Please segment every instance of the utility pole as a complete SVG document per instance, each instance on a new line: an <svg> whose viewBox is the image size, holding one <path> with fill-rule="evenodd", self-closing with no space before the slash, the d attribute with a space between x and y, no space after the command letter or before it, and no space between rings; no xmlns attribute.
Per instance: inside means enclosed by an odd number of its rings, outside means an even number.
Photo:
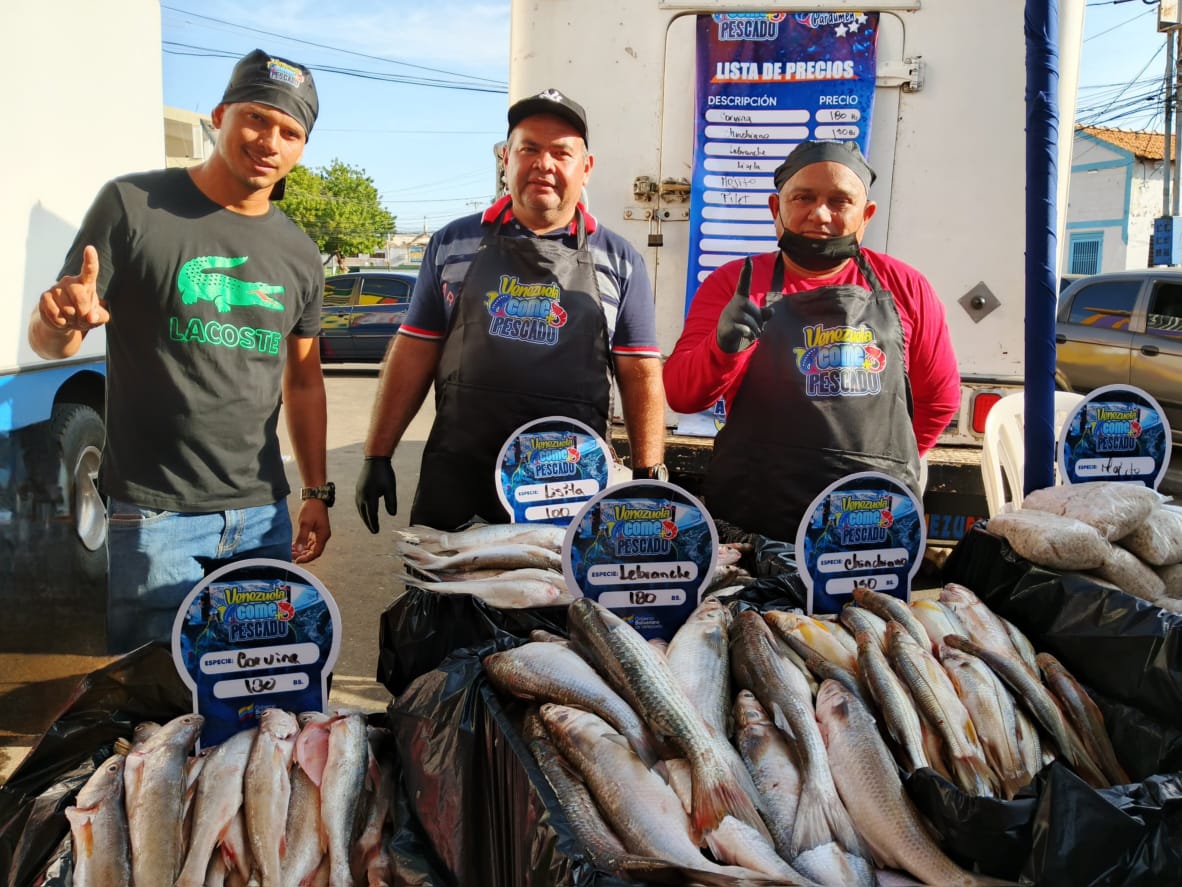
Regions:
<svg viewBox="0 0 1182 887"><path fill-rule="evenodd" d="M1150 266L1170 266L1178 264L1182 256L1182 227L1179 223L1180 201L1180 166L1175 155L1182 140L1182 22L1178 0L1159 0L1157 30L1165 36L1167 57L1163 88L1165 105L1162 166L1163 186L1162 214L1154 223L1149 262Z"/></svg>
<svg viewBox="0 0 1182 887"><path fill-rule="evenodd" d="M1175 36L1173 32L1166 34L1166 59L1163 90L1164 96L1163 171L1163 183L1162 216L1169 216L1171 207L1172 157L1173 153L1172 146L1173 117L1174 111L1173 83L1176 78L1174 56Z"/></svg>

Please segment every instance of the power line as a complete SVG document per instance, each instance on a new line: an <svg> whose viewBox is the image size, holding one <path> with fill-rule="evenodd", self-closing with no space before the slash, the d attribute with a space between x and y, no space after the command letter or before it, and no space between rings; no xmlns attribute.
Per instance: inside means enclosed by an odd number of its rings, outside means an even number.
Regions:
<svg viewBox="0 0 1182 887"><path fill-rule="evenodd" d="M507 92L507 85L502 81L409 63L386 57L367 54L270 31L264 30L166 5L161 3L161 8L200 19L267 36L341 53L416 69L472 80L477 80L498 85L501 92Z"/></svg>
<svg viewBox="0 0 1182 887"><path fill-rule="evenodd" d="M342 68L334 66L309 64L308 67L315 71L379 81L483 93L507 93L507 87L489 87L472 84L403 75L368 72L357 69ZM162 41L163 51L168 54L191 57L238 58L240 53L172 41Z"/></svg>

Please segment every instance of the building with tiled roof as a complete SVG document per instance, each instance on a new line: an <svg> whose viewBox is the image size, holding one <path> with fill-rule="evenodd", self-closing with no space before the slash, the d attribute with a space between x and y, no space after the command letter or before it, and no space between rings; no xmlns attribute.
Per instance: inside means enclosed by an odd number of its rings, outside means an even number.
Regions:
<svg viewBox="0 0 1182 887"><path fill-rule="evenodd" d="M1154 220L1163 214L1163 173L1164 137L1162 133L1130 131L1096 126L1076 126L1073 149L1063 272L1069 273L1091 273L1149 267Z"/></svg>

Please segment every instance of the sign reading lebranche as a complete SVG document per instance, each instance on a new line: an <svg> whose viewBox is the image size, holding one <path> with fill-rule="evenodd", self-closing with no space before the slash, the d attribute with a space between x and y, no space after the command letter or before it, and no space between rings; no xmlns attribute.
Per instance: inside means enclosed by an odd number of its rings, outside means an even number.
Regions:
<svg viewBox="0 0 1182 887"><path fill-rule="evenodd" d="M194 709L205 717L201 741L203 747L218 744L241 730L255 726L262 711L275 706L294 712L323 710L327 700L327 680L338 656L340 643L340 612L326 588L314 575L289 562L260 558L236 562L216 570L195 586L180 607L173 627L173 657L179 674L194 693Z"/></svg>
<svg viewBox="0 0 1182 887"><path fill-rule="evenodd" d="M577 590L617 613L645 637L669 640L699 604L701 593L711 582L718 559L718 531L702 503L682 488L666 482L644 480L620 484L604 490L584 505L568 528L563 548L564 572L568 588Z"/></svg>

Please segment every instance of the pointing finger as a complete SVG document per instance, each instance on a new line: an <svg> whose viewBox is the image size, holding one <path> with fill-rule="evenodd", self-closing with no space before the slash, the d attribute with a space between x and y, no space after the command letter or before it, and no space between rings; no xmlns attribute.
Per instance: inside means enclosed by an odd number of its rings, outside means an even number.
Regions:
<svg viewBox="0 0 1182 887"><path fill-rule="evenodd" d="M99 259L97 251L94 246L88 245L84 248L82 262L82 266L78 281L84 286L94 288L97 284L99 269Z"/></svg>
<svg viewBox="0 0 1182 887"><path fill-rule="evenodd" d="M750 282L752 267L752 261L749 256L744 260L744 264L740 274L736 290L736 294L748 299L750 291Z"/></svg>

